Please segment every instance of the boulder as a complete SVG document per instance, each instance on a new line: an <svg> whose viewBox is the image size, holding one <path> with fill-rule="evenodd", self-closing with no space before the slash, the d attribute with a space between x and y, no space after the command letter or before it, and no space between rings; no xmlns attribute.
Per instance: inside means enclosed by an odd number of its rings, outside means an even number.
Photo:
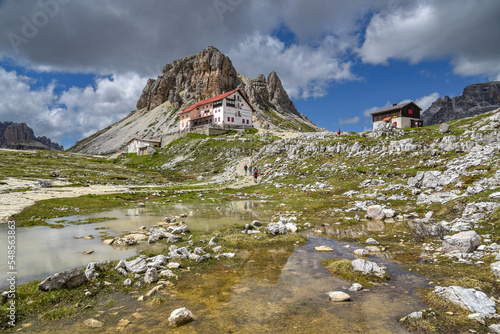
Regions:
<svg viewBox="0 0 500 334"><path fill-rule="evenodd" d="M474 251L481 243L481 237L474 231L466 231L450 236L445 236L443 242L443 252L447 253L454 251L458 251L462 253L466 253Z"/></svg>
<svg viewBox="0 0 500 334"><path fill-rule="evenodd" d="M96 262L92 262L88 264L85 270L85 275L88 281L89 280L93 280L95 279L100 275L95 271L100 270L98 271L102 270L102 266L98 263Z"/></svg>
<svg viewBox="0 0 500 334"><path fill-rule="evenodd" d="M37 286L42 291L50 291L55 289L64 288L72 288L77 287L88 281L84 271L79 268L74 268L61 272L60 272L48 277Z"/></svg>
<svg viewBox="0 0 500 334"><path fill-rule="evenodd" d="M382 220L385 218L384 208L382 206L378 205L372 205L367 208L367 217L371 219Z"/></svg>
<svg viewBox="0 0 500 334"><path fill-rule="evenodd" d="M177 274L176 276L170 269L165 269L167 270L162 270L160 273L160 275L168 278L177 278Z"/></svg>
<svg viewBox="0 0 500 334"><path fill-rule="evenodd" d="M182 307L184 308L180 308L173 311L168 319L172 324L176 326L180 326L190 322L194 320L194 317L190 310L186 309L188 308Z"/></svg>
<svg viewBox="0 0 500 334"><path fill-rule="evenodd" d="M172 227L171 229L171 233L174 234L188 233L190 231L187 225L183 225L176 227Z"/></svg>
<svg viewBox="0 0 500 334"><path fill-rule="evenodd" d="M449 301L454 304L471 311L474 313L489 314L496 314L496 306L495 302L488 298L486 294L480 291L473 289L465 289L461 287L457 286L444 287L436 286L434 292L437 295Z"/></svg>
<svg viewBox="0 0 500 334"><path fill-rule="evenodd" d="M176 269L180 268L181 265L179 263L173 262L171 262L167 264L167 268L172 269Z"/></svg>
<svg viewBox="0 0 500 334"><path fill-rule="evenodd" d="M281 222L277 222L279 223L272 223L268 224L267 229L269 233L269 234L274 235L285 234L287 233L287 229L286 225Z"/></svg>
<svg viewBox="0 0 500 334"><path fill-rule="evenodd" d="M156 268L148 268L143 279L146 284L151 284L157 282L160 277L158 273Z"/></svg>
<svg viewBox="0 0 500 334"><path fill-rule="evenodd" d="M215 246L217 245L218 239L216 237L212 237L209 242L208 244L210 247Z"/></svg>
<svg viewBox="0 0 500 334"><path fill-rule="evenodd" d="M377 245L380 243L373 238L369 238L366 240L366 244L373 245Z"/></svg>
<svg viewBox="0 0 500 334"><path fill-rule="evenodd" d="M165 255L161 254L160 255L147 259L147 266L150 267L158 268L162 266L166 262L168 258Z"/></svg>
<svg viewBox="0 0 500 334"><path fill-rule="evenodd" d="M128 272L137 273L145 273L148 268L145 259L139 257L135 259L130 261L125 261L124 263L125 267Z"/></svg>
<svg viewBox="0 0 500 334"><path fill-rule="evenodd" d="M285 226L287 230L288 231L292 233L296 233L298 229L296 225L293 223L289 222L285 224Z"/></svg>
<svg viewBox="0 0 500 334"><path fill-rule="evenodd" d="M441 123L443 124L440 124L439 131L442 134L446 134L451 132L451 129L449 125L445 123Z"/></svg>
<svg viewBox="0 0 500 334"><path fill-rule="evenodd" d="M208 260L212 257L211 256L209 253L205 253L207 254L204 254L200 256L199 257L196 261L196 262L200 263Z"/></svg>
<svg viewBox="0 0 500 334"><path fill-rule="evenodd" d="M251 225L255 227L259 227L263 225L260 221L256 220L252 221Z"/></svg>
<svg viewBox="0 0 500 334"><path fill-rule="evenodd" d="M500 334L500 324L493 324L488 327L488 328L492 333L496 334Z"/></svg>
<svg viewBox="0 0 500 334"><path fill-rule="evenodd" d="M367 274L374 275L380 277L384 277L385 273L385 271L374 262L369 261L362 259L357 259L352 261L352 266L355 271L359 271L363 273L363 274Z"/></svg>
<svg viewBox="0 0 500 334"><path fill-rule="evenodd" d="M341 291L333 291L328 293L329 299L330 301L335 302L349 301L350 300L350 296L347 294Z"/></svg>
<svg viewBox="0 0 500 334"><path fill-rule="evenodd" d="M490 268L491 268L493 272L496 277L500 277L500 260L499 262L495 262L490 264Z"/></svg>

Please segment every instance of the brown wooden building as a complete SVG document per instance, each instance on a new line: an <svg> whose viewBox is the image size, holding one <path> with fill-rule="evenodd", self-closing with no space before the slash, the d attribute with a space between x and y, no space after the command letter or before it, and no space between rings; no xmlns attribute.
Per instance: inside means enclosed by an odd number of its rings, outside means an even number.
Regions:
<svg viewBox="0 0 500 334"><path fill-rule="evenodd" d="M371 113L373 122L373 129L375 130L378 124L382 122L391 122L395 124L397 128L408 128L423 127L423 122L420 118L420 113L422 109L418 105L413 102L405 102L407 103L395 104L390 107L379 109L375 112Z"/></svg>

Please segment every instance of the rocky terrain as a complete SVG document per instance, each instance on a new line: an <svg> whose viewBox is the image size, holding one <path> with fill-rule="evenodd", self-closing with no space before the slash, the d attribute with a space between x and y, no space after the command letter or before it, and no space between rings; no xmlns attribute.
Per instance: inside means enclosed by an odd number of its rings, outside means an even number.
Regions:
<svg viewBox="0 0 500 334"><path fill-rule="evenodd" d="M424 111L421 118L424 122L424 126L437 124L441 121L446 122L463 118L471 117L486 112L494 110L500 107L500 81L492 81L483 83L473 84L465 87L462 95L452 98L448 96L436 100L428 109Z"/></svg>
<svg viewBox="0 0 500 334"><path fill-rule="evenodd" d="M138 195L144 206L151 201L194 202L252 200L267 203L273 214L271 219L261 222L248 221L244 226L233 226L224 231L201 235L189 232L189 216L168 217L162 222L104 240L111 247L133 247L137 244L155 244L159 250L126 261L105 263L90 263L86 268L59 273L34 286L43 297L52 282L61 282L61 275L83 286L74 290L56 286L54 291L76 291L83 296L96 296L123 290L133 301L147 304L166 298L171 311L188 305L169 301L180 291L171 288L190 275L190 267L211 263L234 275L230 262L242 256L247 262L250 250L275 242L295 245L307 237L329 262L325 266L330 273L350 283L333 291L313 292L334 303L351 302L342 308L360 308L365 298L374 298L386 285L401 295L396 299L415 294L424 302L404 315L397 312L399 322L413 333L436 333L463 332L494 333L499 331L500 265L500 109L472 117L423 128L398 129L390 124L373 132L336 134L329 132L296 133L292 135L268 130L235 132L219 136L191 135L172 142L150 157L127 156L121 159L97 161L82 170L76 178L69 165L61 172L67 185L86 182L80 173L92 175L92 184L120 184L129 189L128 199ZM35 207L26 214L15 215L16 220L31 219L36 222L61 213L56 203ZM260 173L258 184L243 182L243 163L256 167ZM426 284L418 283L419 289L400 287L412 272L426 277ZM88 318L85 327L117 325L107 317ZM65 216L82 212L82 205L65 202ZM137 322L130 313L123 323L131 329ZM316 276L312 275L300 281L316 286ZM209 320L207 316L195 321L202 329ZM143 188L127 185L132 180L142 182ZM303 251L310 257L301 263L305 268L314 256ZM305 315L313 310L304 299ZM43 216L38 212L47 208L55 210ZM284 308L273 314L289 314ZM192 305L197 305L201 297L197 295ZM127 178L118 178L113 174L125 174ZM102 315L112 312L103 307ZM115 173L109 174L112 165Z"/></svg>
<svg viewBox="0 0 500 334"><path fill-rule="evenodd" d="M65 149L58 144L53 142L48 138L44 136L36 137L33 130L24 123L0 122L0 148L6 148L24 150L32 149L51 150L57 150L61 151Z"/></svg>
<svg viewBox="0 0 500 334"><path fill-rule="evenodd" d="M175 61L164 66L162 74L155 79L149 79L137 103L137 110L131 112L127 117L87 138L76 143L69 151L91 154L106 154L116 152L124 148L127 141L134 137L155 138L178 129L178 118L177 113L184 108L198 101L238 88L246 94L256 111L253 118L253 123L256 128L276 129L287 131L316 131L320 129L305 116L297 111L284 88L276 72L271 72L266 79L265 75L260 75L255 79L247 78L237 72L233 66L230 59L214 47L208 47L196 55L192 55Z"/></svg>

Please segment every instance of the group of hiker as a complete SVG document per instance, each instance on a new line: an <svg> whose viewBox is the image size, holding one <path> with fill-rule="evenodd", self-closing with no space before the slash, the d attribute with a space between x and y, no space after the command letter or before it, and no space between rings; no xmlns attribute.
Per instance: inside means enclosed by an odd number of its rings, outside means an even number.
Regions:
<svg viewBox="0 0 500 334"><path fill-rule="evenodd" d="M247 172L249 176L253 175L254 178L254 182L257 183L257 179L259 174L257 167L249 166L248 167L245 163L244 168L244 175L247 176Z"/></svg>

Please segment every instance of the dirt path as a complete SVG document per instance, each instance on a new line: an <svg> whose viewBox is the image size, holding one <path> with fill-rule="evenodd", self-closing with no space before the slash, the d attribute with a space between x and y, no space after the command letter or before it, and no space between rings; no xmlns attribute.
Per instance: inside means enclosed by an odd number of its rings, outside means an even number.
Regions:
<svg viewBox="0 0 500 334"><path fill-rule="evenodd" d="M248 171L247 176L244 176L244 167L245 165L250 166L250 161L251 157L245 157L237 165L235 173L236 173L235 177L240 177L242 178L229 186L229 188L236 189L238 189L250 186L253 184L253 178Z"/></svg>
<svg viewBox="0 0 500 334"><path fill-rule="evenodd" d="M44 188L22 191L22 189L33 188L34 184L34 180L28 180L13 178L8 178L2 181L6 184L0 185L0 190L4 192L0 194L0 223L8 222L9 217L20 212L25 208L35 204L35 202L47 199L75 197L91 194L99 195L100 194L125 192L130 189L126 186L112 186L94 185L87 187L67 187L65 182L59 181L54 181L52 188Z"/></svg>
<svg viewBox="0 0 500 334"><path fill-rule="evenodd" d="M97 195L126 192L129 191L131 186L124 185L120 186L114 186L94 185L87 187L71 187L69 183L62 181L54 180L52 188L44 188L34 189L34 180L30 180L14 178L8 178L3 180L4 184L0 184L0 223L6 223L10 217L22 211L23 209L32 205L39 201L47 199L76 197L91 194ZM244 177L244 165L249 166L251 157L246 157L239 161L235 171L228 176L227 180L237 180L228 187L235 189L244 188L253 184L253 177L249 176ZM194 185L202 188L207 185L215 183L210 181L196 184ZM156 188L152 185L151 189Z"/></svg>

